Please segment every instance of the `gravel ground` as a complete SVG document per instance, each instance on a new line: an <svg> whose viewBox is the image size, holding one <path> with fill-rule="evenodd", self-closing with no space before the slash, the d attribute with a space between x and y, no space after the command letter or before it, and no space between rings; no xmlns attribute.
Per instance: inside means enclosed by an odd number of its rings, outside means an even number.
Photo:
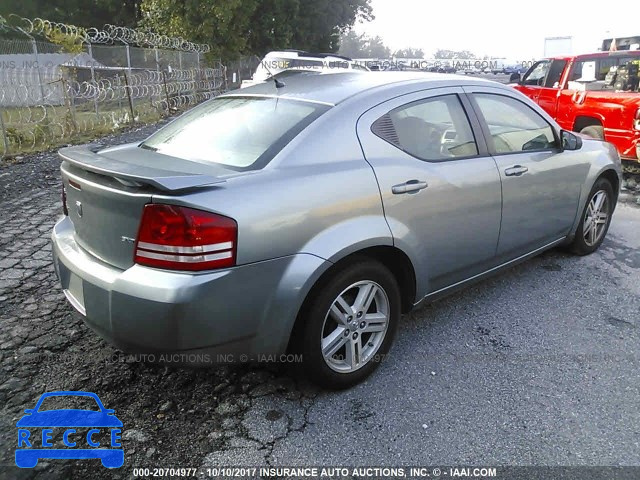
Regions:
<svg viewBox="0 0 640 480"><path fill-rule="evenodd" d="M275 367L231 366L208 369L187 369L144 364L122 356L76 319L58 286L50 258L49 233L60 212L59 162L53 152L24 157L21 162L0 168L0 367L0 478L131 478L133 467L202 467L220 465L381 465L537 464L542 465L640 465L640 236L640 208L634 206L638 196L629 191L615 215L609 236L598 253L581 259L553 250L505 273L405 316L389 358L369 381L344 393L325 393ZM124 467L116 471L104 469L95 461L42 461L34 470L17 470L13 460L17 420L45 391L80 390L95 392L123 422ZM154 126L103 139L108 144L129 142L145 137Z"/></svg>

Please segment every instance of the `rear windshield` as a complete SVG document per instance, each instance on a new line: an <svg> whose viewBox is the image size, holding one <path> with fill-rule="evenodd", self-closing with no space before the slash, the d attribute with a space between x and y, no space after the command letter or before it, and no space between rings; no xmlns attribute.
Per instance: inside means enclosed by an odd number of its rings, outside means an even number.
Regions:
<svg viewBox="0 0 640 480"><path fill-rule="evenodd" d="M330 107L321 104L276 98L246 97L223 97L209 101L194 108L147 139L139 146L155 150L160 153L198 162L220 164L241 170L262 168L300 132Z"/></svg>

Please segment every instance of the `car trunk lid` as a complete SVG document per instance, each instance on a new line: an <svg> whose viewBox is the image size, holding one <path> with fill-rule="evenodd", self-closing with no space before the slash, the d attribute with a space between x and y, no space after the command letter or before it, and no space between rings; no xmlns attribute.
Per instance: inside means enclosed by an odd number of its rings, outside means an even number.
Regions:
<svg viewBox="0 0 640 480"><path fill-rule="evenodd" d="M118 268L125 269L133 265L135 242L144 206L151 202L155 193L182 195L190 191L222 184L226 181L223 177L235 173L221 167L201 164L164 155L132 145L126 145L103 150L90 146L64 148L60 150L62 176L69 216L74 226L76 240L81 247L102 261Z"/></svg>

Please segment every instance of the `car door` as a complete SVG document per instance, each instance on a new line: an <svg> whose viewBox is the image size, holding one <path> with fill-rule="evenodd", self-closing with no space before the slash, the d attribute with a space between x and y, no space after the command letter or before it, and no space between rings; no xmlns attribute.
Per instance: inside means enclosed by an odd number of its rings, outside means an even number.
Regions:
<svg viewBox="0 0 640 480"><path fill-rule="evenodd" d="M550 60L542 60L533 64L529 70L524 75L522 79L518 84L517 89L529 97L535 102L538 103L539 97L550 67Z"/></svg>
<svg viewBox="0 0 640 480"><path fill-rule="evenodd" d="M417 294L419 298L486 270L494 262L499 233L501 210L500 177L493 160L488 154L477 120L474 116L468 117L463 102L467 102L460 87L432 89L404 95L382 103L362 115L357 124L357 131L365 157L374 170L378 181L386 218L393 235L395 244L409 256L416 270Z"/></svg>
<svg viewBox="0 0 640 480"><path fill-rule="evenodd" d="M567 64L567 60L561 59L557 59L552 61L542 87L539 88L537 102L551 117L556 118L558 106L558 101L561 94L561 78Z"/></svg>
<svg viewBox="0 0 640 480"><path fill-rule="evenodd" d="M499 170L502 182L502 221L497 255L503 260L513 258L549 244L567 235L574 221L582 185L589 165L572 152L562 152L559 141L559 134L551 120L535 109L515 92L488 87L464 87L484 129L489 152L493 155Z"/></svg>

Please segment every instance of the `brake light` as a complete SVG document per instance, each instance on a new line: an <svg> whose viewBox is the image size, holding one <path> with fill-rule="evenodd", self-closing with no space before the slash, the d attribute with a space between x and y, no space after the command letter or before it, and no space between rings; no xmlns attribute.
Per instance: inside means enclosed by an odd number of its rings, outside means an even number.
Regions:
<svg viewBox="0 0 640 480"><path fill-rule="evenodd" d="M135 247L135 262L141 265L168 269L196 271L229 267L235 265L237 241L237 223L231 218L200 210L173 205L157 204L147 204L144 209Z"/></svg>
<svg viewBox="0 0 640 480"><path fill-rule="evenodd" d="M62 198L62 205L63 213L66 217L67 216L69 215L67 203L66 189L63 181L62 186L62 190L61 194Z"/></svg>

